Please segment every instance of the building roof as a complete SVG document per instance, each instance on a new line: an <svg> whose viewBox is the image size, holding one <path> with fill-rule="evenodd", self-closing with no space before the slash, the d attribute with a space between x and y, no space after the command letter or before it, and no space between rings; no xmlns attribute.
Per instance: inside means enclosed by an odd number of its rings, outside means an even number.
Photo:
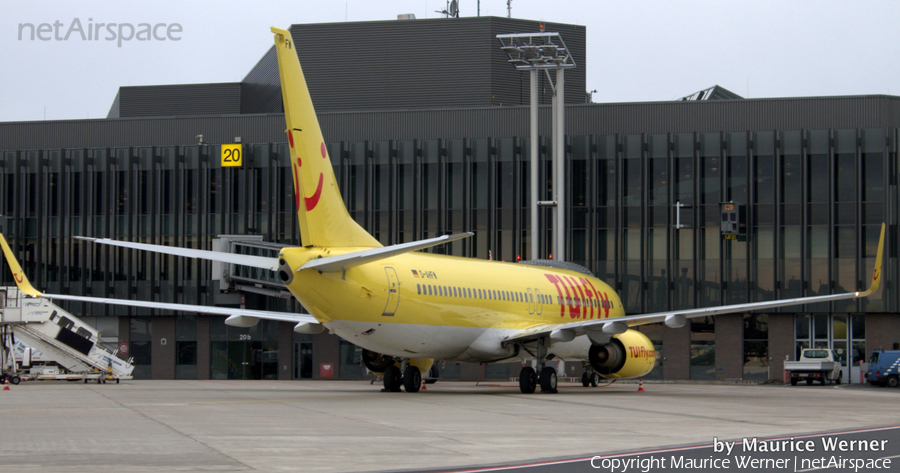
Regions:
<svg viewBox="0 0 900 473"><path fill-rule="evenodd" d="M528 104L529 99L529 75L516 70L500 47L496 34L539 31L541 22L497 17L468 17L308 24L293 24L290 29L316 109L321 112L334 111L508 106ZM121 87L107 118L165 116L270 113L282 113L280 82L273 45L240 83ZM546 30L561 33L578 66L566 72L566 103L584 103L586 95L586 30L584 26L544 22ZM553 95L544 74L539 87L541 103L549 104Z"/></svg>
<svg viewBox="0 0 900 473"><path fill-rule="evenodd" d="M716 100L740 100L744 98L718 85L715 85L711 87L694 93L679 99L681 101L693 101Z"/></svg>

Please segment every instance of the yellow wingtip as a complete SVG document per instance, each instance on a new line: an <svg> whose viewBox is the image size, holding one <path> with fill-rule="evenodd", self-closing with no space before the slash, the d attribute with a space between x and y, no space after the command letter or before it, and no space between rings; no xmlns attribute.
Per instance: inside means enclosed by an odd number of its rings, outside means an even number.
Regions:
<svg viewBox="0 0 900 473"><path fill-rule="evenodd" d="M881 271L883 256L885 232L886 225L883 223L882 225L879 243L876 256L875 266L871 283L868 289L864 292L860 293L859 297L866 297L871 295L879 289L882 277L882 271Z"/></svg>
<svg viewBox="0 0 900 473"><path fill-rule="evenodd" d="M42 296L42 293L34 288L25 274L7 242L4 236L0 233L0 246L2 246L3 252L13 274L14 279L18 287L21 291L34 297Z"/></svg>

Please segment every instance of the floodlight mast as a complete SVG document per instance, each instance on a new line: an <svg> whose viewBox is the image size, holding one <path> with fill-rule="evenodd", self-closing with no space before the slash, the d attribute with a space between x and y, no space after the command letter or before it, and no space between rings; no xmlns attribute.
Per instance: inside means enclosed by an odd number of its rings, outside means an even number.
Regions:
<svg viewBox="0 0 900 473"><path fill-rule="evenodd" d="M565 130L564 69L577 66L559 33L545 33L541 24L541 33L522 33L497 35L502 50L507 53L510 62L519 70L528 70L530 74L530 109L531 231L531 259L539 258L539 229L538 202L539 198L538 179L538 73L543 69L546 73L553 91L552 106L552 180L554 209L552 222L553 234L553 244L551 253L557 255L556 259L565 260L565 149L564 142ZM556 84L549 70L555 70Z"/></svg>

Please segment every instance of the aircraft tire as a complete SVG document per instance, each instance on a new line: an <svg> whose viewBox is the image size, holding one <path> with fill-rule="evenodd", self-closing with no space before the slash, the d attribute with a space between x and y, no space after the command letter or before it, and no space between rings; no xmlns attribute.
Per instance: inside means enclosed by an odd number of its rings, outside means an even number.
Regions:
<svg viewBox="0 0 900 473"><path fill-rule="evenodd" d="M553 367L545 366L541 372L540 379L540 383L542 392L549 393L556 393L557 389L558 379L556 371Z"/></svg>
<svg viewBox="0 0 900 473"><path fill-rule="evenodd" d="M385 369L383 377L384 386L384 390L388 392L399 392L402 384L400 369L397 366L393 365Z"/></svg>
<svg viewBox="0 0 900 473"><path fill-rule="evenodd" d="M537 383L537 378L534 368L527 366L520 371L519 382L520 391L524 394L532 394L535 392Z"/></svg>
<svg viewBox="0 0 900 473"><path fill-rule="evenodd" d="M419 391L422 383L421 373L418 368L418 367L410 365L405 370L403 378L403 382L406 392L411 393L415 393Z"/></svg>
<svg viewBox="0 0 900 473"><path fill-rule="evenodd" d="M592 387L596 387L599 385L600 381L600 376L596 372L592 372L590 378L590 384Z"/></svg>
<svg viewBox="0 0 900 473"><path fill-rule="evenodd" d="M591 383L591 381L589 373L585 372L582 376L581 382L583 387L588 387Z"/></svg>

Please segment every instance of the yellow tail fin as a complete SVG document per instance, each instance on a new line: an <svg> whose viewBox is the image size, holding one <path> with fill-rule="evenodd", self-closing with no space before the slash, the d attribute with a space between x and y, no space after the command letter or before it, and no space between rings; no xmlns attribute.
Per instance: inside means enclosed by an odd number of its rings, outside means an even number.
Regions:
<svg viewBox="0 0 900 473"><path fill-rule="evenodd" d="M28 279L7 242L2 234L0 234L0 245L12 272L17 285L21 291L35 297L40 296L42 293L34 288Z"/></svg>
<svg viewBox="0 0 900 473"><path fill-rule="evenodd" d="M380 243L353 220L344 206L314 108L291 36L288 31L272 27L280 75L288 139L291 150L292 168L302 244L306 246L341 247L382 247Z"/></svg>

